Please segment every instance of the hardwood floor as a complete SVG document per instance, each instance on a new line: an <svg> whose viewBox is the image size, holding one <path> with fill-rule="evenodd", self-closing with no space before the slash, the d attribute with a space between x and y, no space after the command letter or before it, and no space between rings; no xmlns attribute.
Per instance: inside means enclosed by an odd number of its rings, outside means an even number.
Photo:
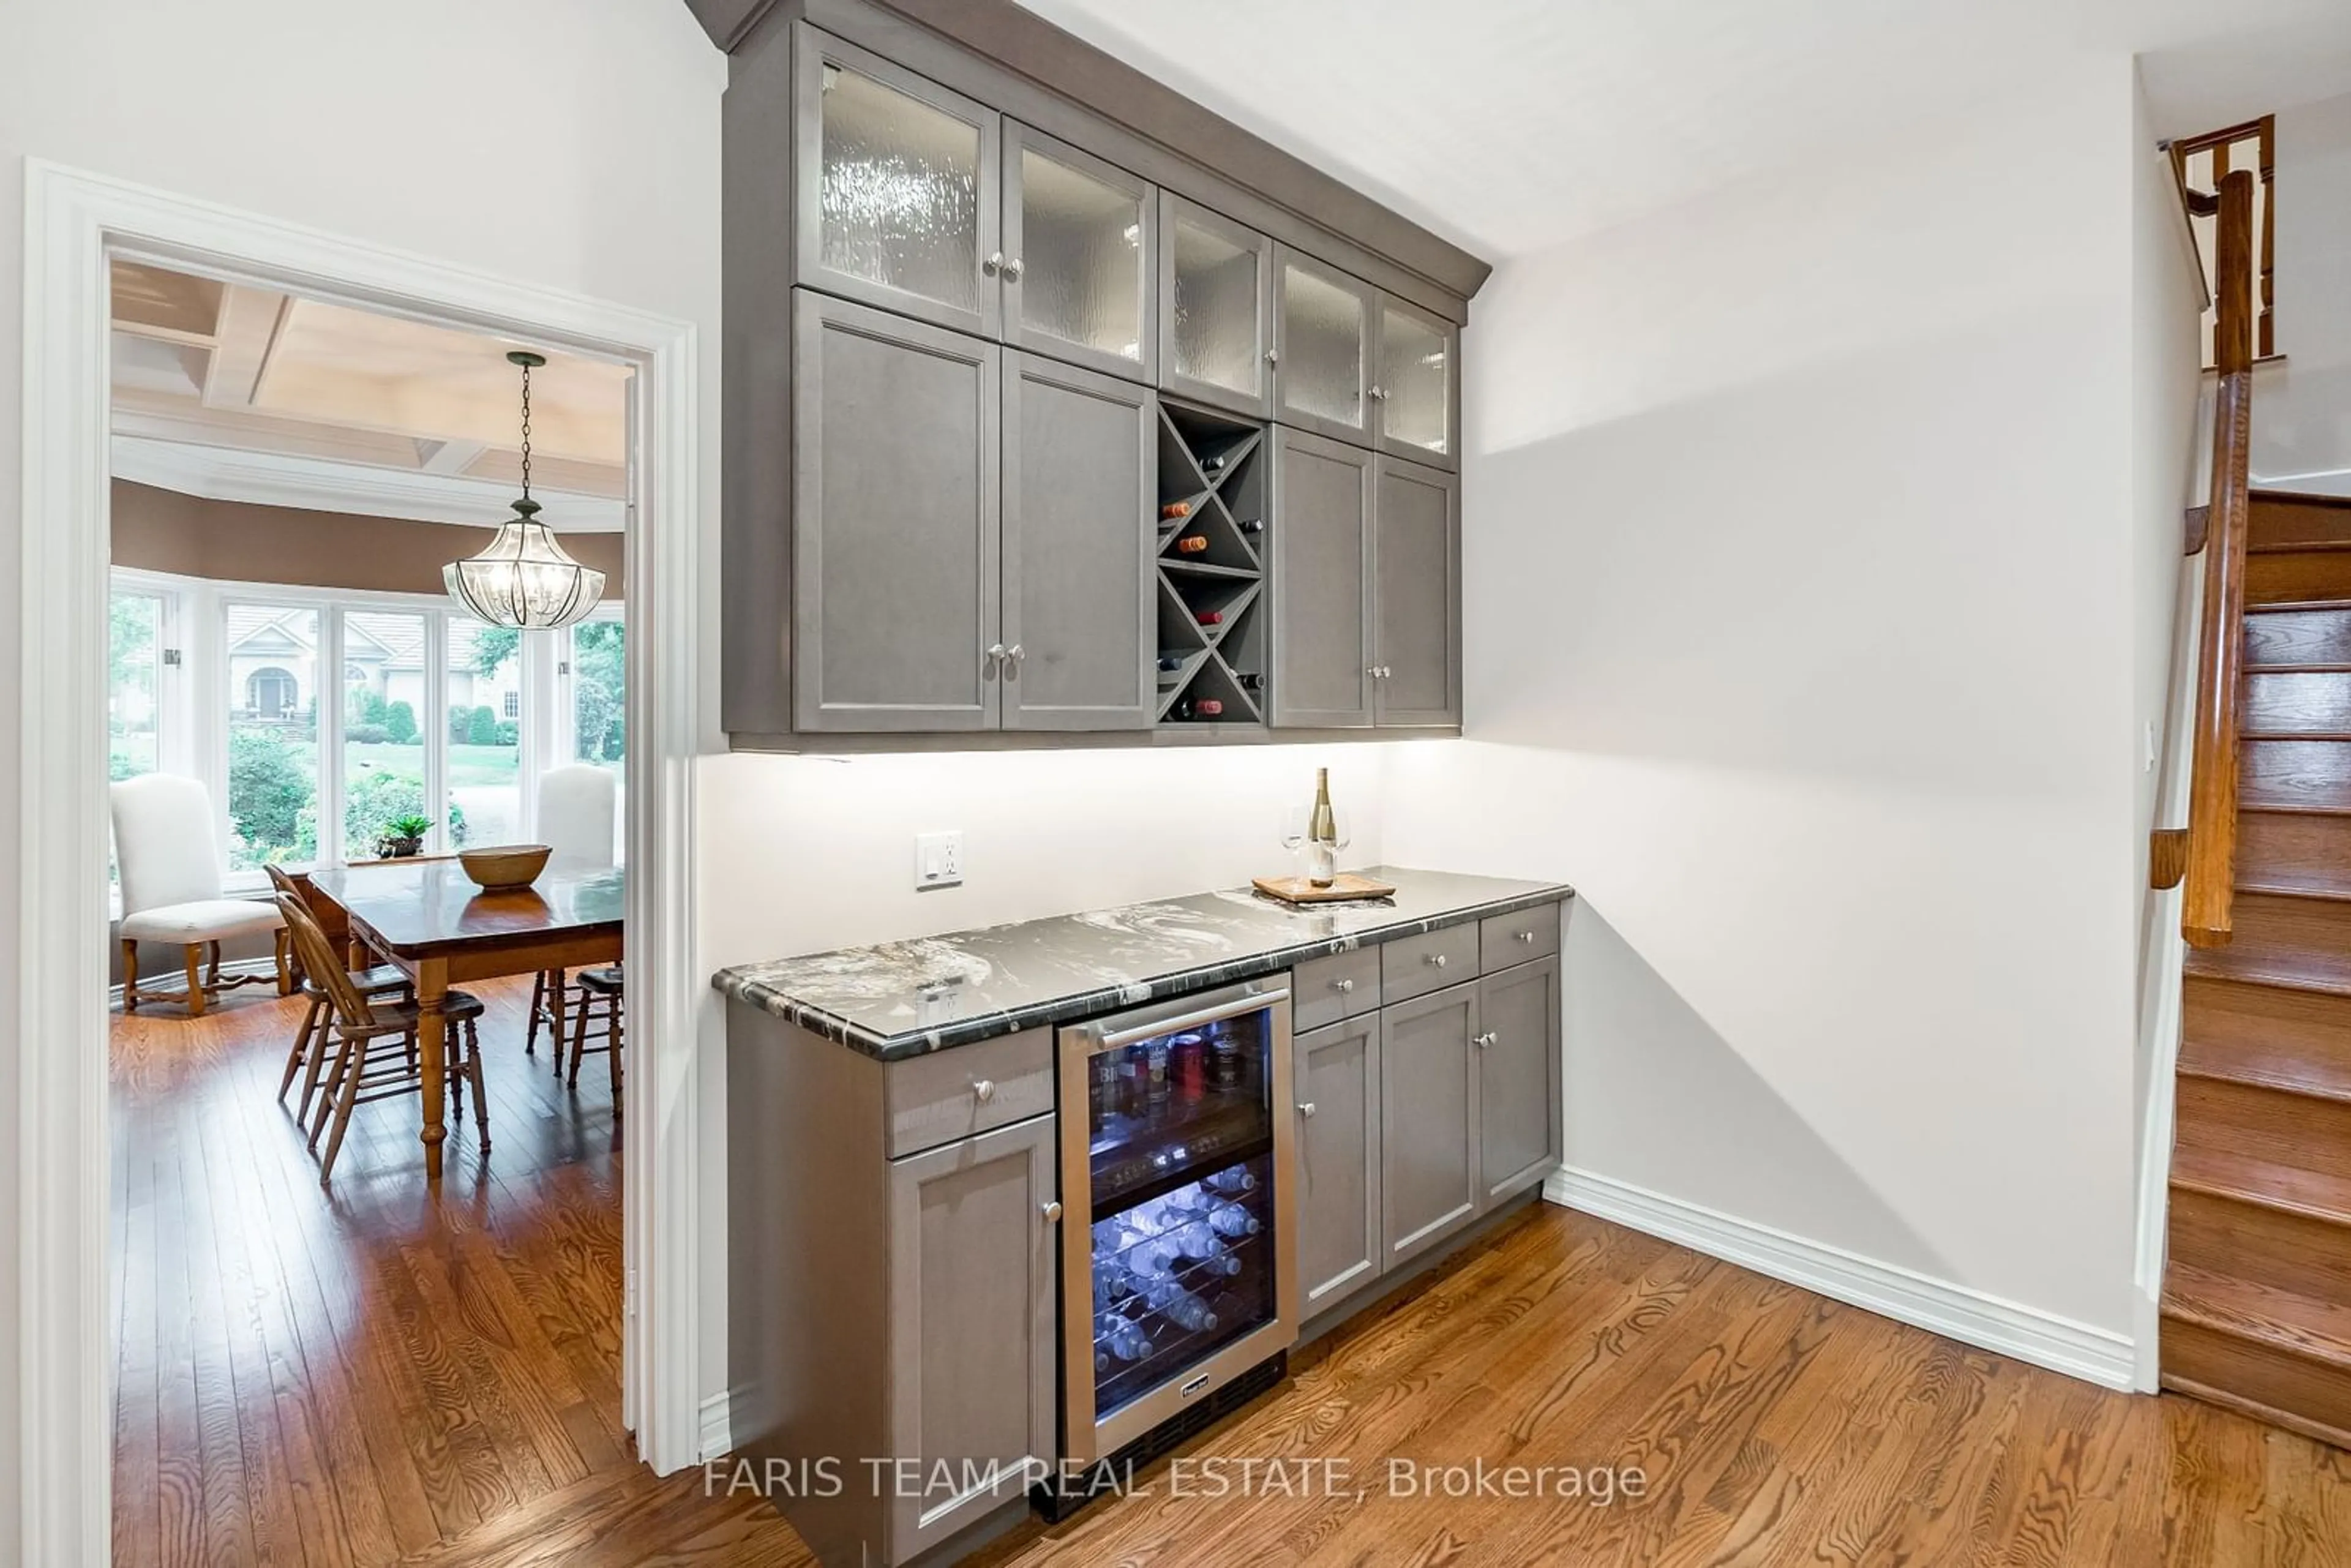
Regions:
<svg viewBox="0 0 2351 1568"><path fill-rule="evenodd" d="M1291 1385L1186 1447L1189 1491L1165 1461L1137 1475L1142 1490L1049 1530L1031 1521L980 1555L986 1565L1537 1564L2018 1563L2303 1568L2351 1562L2351 1456L2192 1400L2119 1396L1901 1326L1582 1215L1539 1206L1409 1297L1301 1355ZM520 1051L524 988L493 987L486 1026L496 1148L485 1164L461 1129L438 1203L424 1195L409 1103L363 1108L329 1193L273 1092L294 1018L289 1003L242 998L195 1021L160 1010L115 1023L117 1291L116 1563L797 1566L809 1561L788 1527L752 1497L706 1496L700 1470L657 1480L634 1462L618 1420L619 1164L601 1073L585 1073L576 1100ZM1646 1493L1613 1501L1389 1492L1390 1458L1428 1465L1640 1468ZM1242 1459L1259 1460L1251 1498L1205 1496L1210 1458L1238 1490ZM1336 1491L1301 1480L1301 1459L1346 1461L1352 1484Z"/></svg>

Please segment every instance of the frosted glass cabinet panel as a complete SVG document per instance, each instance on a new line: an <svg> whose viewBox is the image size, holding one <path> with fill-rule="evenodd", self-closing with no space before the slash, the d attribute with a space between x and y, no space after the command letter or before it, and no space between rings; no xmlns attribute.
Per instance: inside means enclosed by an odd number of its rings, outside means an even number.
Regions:
<svg viewBox="0 0 2351 1568"><path fill-rule="evenodd" d="M804 28L799 105L800 220L799 282L954 328L993 334L999 320L998 288L999 132L997 113L812 28Z"/></svg>
<svg viewBox="0 0 2351 1568"><path fill-rule="evenodd" d="M1163 315L1160 378L1162 388L1247 415L1268 418L1272 413L1271 278L1270 245L1266 237L1171 194L1163 194L1161 286Z"/></svg>
<svg viewBox="0 0 2351 1568"><path fill-rule="evenodd" d="M1132 380L1149 380L1157 366L1150 260L1155 253L1157 219L1152 187L1126 172L1009 120L1005 123L1004 305L1007 340L1065 360L1075 360Z"/></svg>
<svg viewBox="0 0 2351 1568"><path fill-rule="evenodd" d="M1392 298L1382 300L1378 381L1374 391L1381 444L1389 452L1450 469L1457 465L1458 329Z"/></svg>
<svg viewBox="0 0 2351 1568"><path fill-rule="evenodd" d="M1276 250L1276 338L1275 382L1281 420L1343 439L1363 442L1370 437L1372 404L1367 395L1376 299L1373 287L1281 246Z"/></svg>

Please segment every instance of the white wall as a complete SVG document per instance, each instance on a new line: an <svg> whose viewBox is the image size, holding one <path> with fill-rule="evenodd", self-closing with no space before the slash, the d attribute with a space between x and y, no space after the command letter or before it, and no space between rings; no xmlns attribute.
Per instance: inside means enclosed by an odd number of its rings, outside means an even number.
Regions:
<svg viewBox="0 0 2351 1568"><path fill-rule="evenodd" d="M2133 70L2121 57L2066 62L1962 118L1852 143L1845 159L1752 181L1561 250L1504 264L1479 302L1468 348L1468 745L1391 758L1385 848L1397 862L1559 874L1580 888L1567 950L1569 1164L2114 1332L2130 1332L2138 856L2143 584L2134 571Z"/></svg>
<svg viewBox="0 0 2351 1568"><path fill-rule="evenodd" d="M2277 110L2274 343L2287 363L2261 371L2256 382L2252 471L2257 482L2322 493L2351 496L2351 94Z"/></svg>

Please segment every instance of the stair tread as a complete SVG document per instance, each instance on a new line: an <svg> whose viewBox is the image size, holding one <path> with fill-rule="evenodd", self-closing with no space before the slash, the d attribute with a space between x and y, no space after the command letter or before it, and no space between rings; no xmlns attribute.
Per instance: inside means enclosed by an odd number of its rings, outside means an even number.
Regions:
<svg viewBox="0 0 2351 1568"><path fill-rule="evenodd" d="M2212 1045L2191 1034L2183 1040L2178 1067L2179 1074L2351 1104L2351 1071L2289 1050L2272 1051Z"/></svg>
<svg viewBox="0 0 2351 1568"><path fill-rule="evenodd" d="M2312 600L2274 601L2245 604L2243 612L2249 615L2351 609L2351 599L2315 599Z"/></svg>
<svg viewBox="0 0 2351 1568"><path fill-rule="evenodd" d="M2351 731L2333 730L2249 729L2241 730L2241 738L2247 740L2292 740L2323 742L2351 742Z"/></svg>
<svg viewBox="0 0 2351 1568"><path fill-rule="evenodd" d="M2351 1228L2351 1179L2283 1165L2235 1151L2200 1147L2184 1137L2174 1152L2170 1181L2175 1186Z"/></svg>
<svg viewBox="0 0 2351 1568"><path fill-rule="evenodd" d="M2271 542L2248 542L2247 554L2273 554L2311 552L2338 552L2351 549L2351 540L2288 540Z"/></svg>
<svg viewBox="0 0 2351 1568"><path fill-rule="evenodd" d="M2351 1305L2330 1302L2176 1262L2168 1265L2161 1310L2165 1317L2194 1322L2212 1330L2351 1370Z"/></svg>
<svg viewBox="0 0 2351 1568"><path fill-rule="evenodd" d="M2351 663L2321 661L2265 661L2248 659L2243 665L2245 673L2251 674L2351 674Z"/></svg>
<svg viewBox="0 0 2351 1568"><path fill-rule="evenodd" d="M2296 883L2258 877L2241 877L2234 884L2234 892L2268 897L2305 899L2326 903L2351 903L2351 880L2340 884L2314 883Z"/></svg>
<svg viewBox="0 0 2351 1568"><path fill-rule="evenodd" d="M2241 948L2189 948L2184 969L2189 975L2351 998L2351 972L2315 964L2306 956L2270 952L2255 956Z"/></svg>

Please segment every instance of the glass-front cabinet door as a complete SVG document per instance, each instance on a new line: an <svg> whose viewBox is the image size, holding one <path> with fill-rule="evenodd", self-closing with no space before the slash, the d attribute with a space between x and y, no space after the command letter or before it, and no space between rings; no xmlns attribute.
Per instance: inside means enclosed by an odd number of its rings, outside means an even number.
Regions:
<svg viewBox="0 0 2351 1568"><path fill-rule="evenodd" d="M1163 193L1160 279L1161 340L1160 386L1168 391L1255 418L1272 414L1271 245L1265 236L1174 195Z"/></svg>
<svg viewBox="0 0 2351 1568"><path fill-rule="evenodd" d="M994 337L999 329L999 116L969 99L803 24L800 40L798 137L798 283L953 328Z"/></svg>
<svg viewBox="0 0 2351 1568"><path fill-rule="evenodd" d="M1372 346L1375 332L1376 292L1370 286L1280 246L1275 252L1275 384L1281 421L1361 444L1371 437Z"/></svg>
<svg viewBox="0 0 2351 1568"><path fill-rule="evenodd" d="M1150 262L1155 253L1158 219L1154 188L1142 180L1018 122L1004 122L1003 306L1006 340L1039 353L1087 365L1132 381L1150 382L1156 374L1158 347Z"/></svg>
<svg viewBox="0 0 2351 1568"><path fill-rule="evenodd" d="M1372 392L1379 444L1389 453L1448 469L1458 466L1458 329L1453 324L1391 297L1381 298L1378 371Z"/></svg>

